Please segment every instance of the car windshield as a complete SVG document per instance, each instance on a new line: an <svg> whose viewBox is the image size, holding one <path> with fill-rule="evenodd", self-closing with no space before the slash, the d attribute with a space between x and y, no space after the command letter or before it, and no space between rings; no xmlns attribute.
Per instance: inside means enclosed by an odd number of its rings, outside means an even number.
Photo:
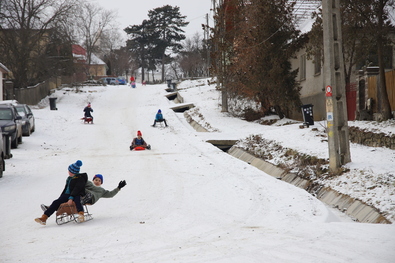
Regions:
<svg viewBox="0 0 395 263"><path fill-rule="evenodd" d="M23 117L24 116L26 115L23 107L16 107L19 115Z"/></svg>
<svg viewBox="0 0 395 263"><path fill-rule="evenodd" d="M12 120L13 118L12 112L11 109L3 108L4 109L0 109L0 120Z"/></svg>

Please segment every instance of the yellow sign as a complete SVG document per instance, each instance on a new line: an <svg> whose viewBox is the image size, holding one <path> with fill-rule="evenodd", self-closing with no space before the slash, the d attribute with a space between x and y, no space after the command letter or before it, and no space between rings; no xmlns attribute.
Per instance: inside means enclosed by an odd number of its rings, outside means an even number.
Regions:
<svg viewBox="0 0 395 263"><path fill-rule="evenodd" d="M333 100L331 99L327 99L326 102L326 111L329 112L333 112Z"/></svg>

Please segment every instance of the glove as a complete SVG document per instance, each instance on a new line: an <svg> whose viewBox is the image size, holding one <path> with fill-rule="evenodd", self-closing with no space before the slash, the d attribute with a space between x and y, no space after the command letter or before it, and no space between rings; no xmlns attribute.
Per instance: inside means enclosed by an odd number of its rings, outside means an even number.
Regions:
<svg viewBox="0 0 395 263"><path fill-rule="evenodd" d="M126 181L124 180L122 181L120 181L118 187L119 189L123 188L126 184Z"/></svg>

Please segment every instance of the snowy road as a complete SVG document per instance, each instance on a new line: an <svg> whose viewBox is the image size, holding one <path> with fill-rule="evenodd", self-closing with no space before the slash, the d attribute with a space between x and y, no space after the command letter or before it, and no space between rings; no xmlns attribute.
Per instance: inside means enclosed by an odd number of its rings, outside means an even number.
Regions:
<svg viewBox="0 0 395 263"><path fill-rule="evenodd" d="M85 88L79 93L58 90L57 111L50 111L48 107L34 110L37 128L13 153L14 157L6 162L6 170L0 182L0 207L3 214L3 221L0 227L0 262L235 262L391 262L395 257L395 229L393 225L361 224L338 218L321 203L304 191L275 179L241 161L235 159L205 141L209 135L196 132L183 119L182 114L175 113L169 109L174 103L165 98L165 84L132 89L126 86ZM33 219L43 214L38 205L42 203L50 204L62 191L67 175L67 166L79 159L84 163L80 171L88 173L90 180L96 172L104 175L104 188L111 190L117 186L120 180L127 180L127 185L114 199L102 199L89 209L95 220L80 224L56 225L54 216L50 217L46 226L38 225ZM151 151L130 152L128 146L138 130L142 131L144 139L153 146ZM162 109L170 127L166 128L150 128L157 109ZM82 110L88 102L92 104L95 125L81 124ZM236 126L231 121L227 123L230 133L243 135L243 128ZM216 134L217 139L222 135Z"/></svg>

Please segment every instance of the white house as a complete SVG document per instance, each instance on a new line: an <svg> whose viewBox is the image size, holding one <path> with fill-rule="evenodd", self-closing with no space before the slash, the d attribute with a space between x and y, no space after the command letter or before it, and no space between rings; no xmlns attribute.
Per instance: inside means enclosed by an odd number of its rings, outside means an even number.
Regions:
<svg viewBox="0 0 395 263"><path fill-rule="evenodd" d="M1 63L0 64L0 81L1 79L0 84L0 94L3 94L4 93L3 85L4 75L5 74L9 73L10 71L8 68ZM3 99L3 95L0 97L0 101L4 100Z"/></svg>

